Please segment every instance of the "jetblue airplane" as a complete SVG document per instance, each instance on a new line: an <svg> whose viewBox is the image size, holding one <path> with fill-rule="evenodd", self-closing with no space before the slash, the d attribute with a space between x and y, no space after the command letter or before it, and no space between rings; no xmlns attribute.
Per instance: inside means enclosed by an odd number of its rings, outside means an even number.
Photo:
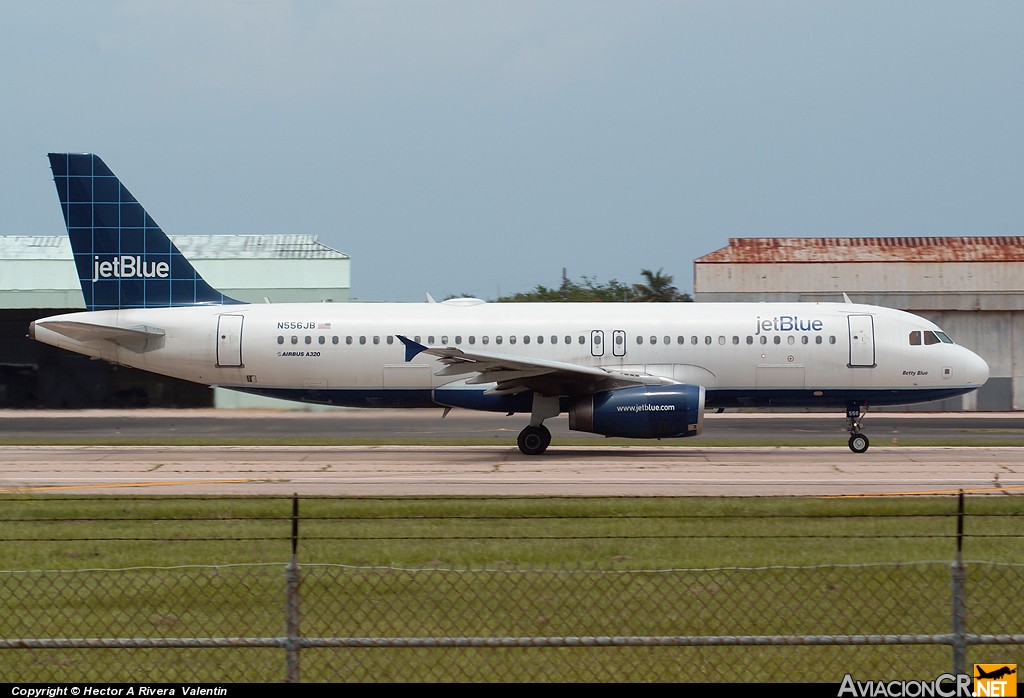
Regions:
<svg viewBox="0 0 1024 698"><path fill-rule="evenodd" d="M845 409L850 449L861 454L870 445L860 426L867 406L921 403L968 393L985 383L990 371L983 358L955 343L934 323L900 310L850 303L613 303L489 303L476 299L394 304L326 303L247 304L225 296L208 284L97 155L62 153L48 155L88 310L33 321L29 335L42 342L113 363L208 385L301 402L352 407L458 408L531 415L516 442L525 455L543 454L552 440L544 421L566 412L570 429L613 437L664 439L700 435L706 410L776 407Z"/></svg>

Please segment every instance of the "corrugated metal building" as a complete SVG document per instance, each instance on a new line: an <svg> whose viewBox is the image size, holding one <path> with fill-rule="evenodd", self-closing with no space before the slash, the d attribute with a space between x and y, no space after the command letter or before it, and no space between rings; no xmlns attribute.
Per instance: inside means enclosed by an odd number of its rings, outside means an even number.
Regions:
<svg viewBox="0 0 1024 698"><path fill-rule="evenodd" d="M258 303L268 299L272 302L344 302L350 299L350 260L348 255L321 244L315 235L177 235L169 237L205 278L220 291L239 300ZM84 303L67 236L0 236L0 308L41 308L84 309ZM272 271L266 264L273 262Z"/></svg>
<svg viewBox="0 0 1024 698"><path fill-rule="evenodd" d="M933 409L1001 410L1024 409L1024 237L731 238L728 246L694 260L694 301L841 301L844 292L854 301L903 309L934 321L959 343L976 351L987 360L992 370L990 381L978 392L937 405Z"/></svg>
<svg viewBox="0 0 1024 698"><path fill-rule="evenodd" d="M234 406L241 403L241 394L228 391L214 391L206 387L91 360L32 341L26 335L29 322L42 317L85 308L67 236L0 236L0 408L22 407L184 406ZM209 236L175 235L170 238L210 284L230 296L247 302L341 302L350 300L350 256L321 244L315 235L239 235Z"/></svg>

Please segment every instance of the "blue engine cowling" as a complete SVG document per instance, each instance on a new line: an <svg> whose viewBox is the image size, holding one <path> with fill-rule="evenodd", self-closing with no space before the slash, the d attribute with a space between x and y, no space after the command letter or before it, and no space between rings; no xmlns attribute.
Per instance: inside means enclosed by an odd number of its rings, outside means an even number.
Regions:
<svg viewBox="0 0 1024 698"><path fill-rule="evenodd" d="M705 389L697 385L660 385L626 388L598 393L574 400L569 406L569 429L593 433L611 437L640 438L670 438L695 436L701 433L703 425Z"/></svg>

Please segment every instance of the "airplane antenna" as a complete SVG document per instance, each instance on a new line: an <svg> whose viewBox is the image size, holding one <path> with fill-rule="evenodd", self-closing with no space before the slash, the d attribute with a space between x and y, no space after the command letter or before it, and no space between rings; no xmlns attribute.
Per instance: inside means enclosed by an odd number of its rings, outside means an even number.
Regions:
<svg viewBox="0 0 1024 698"><path fill-rule="evenodd" d="M435 299L432 296L428 291L426 294L426 299L428 303L436 303Z"/></svg>
<svg viewBox="0 0 1024 698"><path fill-rule="evenodd" d="M852 302L846 292L843 292L843 294L844 302L848 304L852 304Z"/></svg>

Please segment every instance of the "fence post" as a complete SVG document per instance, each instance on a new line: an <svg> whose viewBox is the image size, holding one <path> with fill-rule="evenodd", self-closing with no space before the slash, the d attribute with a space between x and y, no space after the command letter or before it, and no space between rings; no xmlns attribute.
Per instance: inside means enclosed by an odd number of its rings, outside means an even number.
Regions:
<svg viewBox="0 0 1024 698"><path fill-rule="evenodd" d="M292 512L292 546L291 559L286 568L286 683L298 683L300 679L300 601L299 597L300 581L300 568L297 558L298 530L298 496L294 493Z"/></svg>
<svg viewBox="0 0 1024 698"><path fill-rule="evenodd" d="M966 586L966 572L963 560L964 504L964 494L961 489L959 496L957 523L957 532L956 555L952 568L952 591L953 673L957 675L966 673L966 651L967 647L966 636L967 621Z"/></svg>

